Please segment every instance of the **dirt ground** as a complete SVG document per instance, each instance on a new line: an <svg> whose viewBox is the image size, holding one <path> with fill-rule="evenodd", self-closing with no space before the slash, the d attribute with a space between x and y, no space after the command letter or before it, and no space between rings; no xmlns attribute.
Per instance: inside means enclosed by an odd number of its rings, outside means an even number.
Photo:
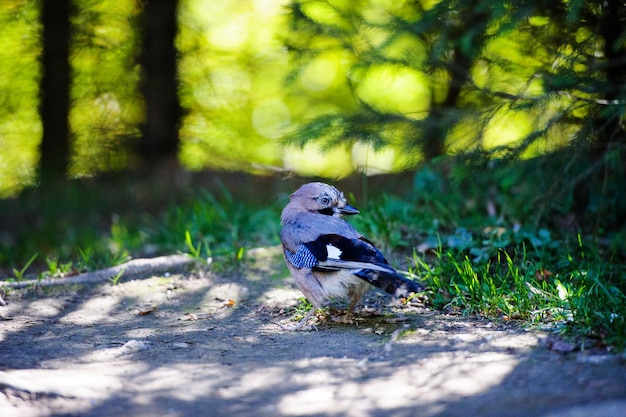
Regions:
<svg viewBox="0 0 626 417"><path fill-rule="evenodd" d="M432 312L417 303L402 305L373 290L366 298L354 324L334 323L331 317L317 316L317 331L287 332L277 324L289 322L300 295L287 276L276 277L269 269L279 261L275 251L255 253L258 258L268 257L270 264L220 274L210 267L179 274L162 274L126 281L10 291L4 298L8 305L0 307L0 413L1 417L68 416L437 416L536 416L553 417L626 416L626 357L597 351L572 350L555 336L517 326Z"/></svg>

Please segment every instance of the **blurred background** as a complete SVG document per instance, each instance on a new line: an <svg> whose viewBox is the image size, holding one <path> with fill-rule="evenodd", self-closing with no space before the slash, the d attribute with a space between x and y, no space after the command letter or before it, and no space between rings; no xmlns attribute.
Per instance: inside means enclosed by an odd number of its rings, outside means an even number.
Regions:
<svg viewBox="0 0 626 417"><path fill-rule="evenodd" d="M425 166L459 189L472 189L483 212L496 218L514 204L514 221L544 224L558 230L583 230L597 236L613 236L623 231L626 209L624 174L626 79L626 4L615 0L512 1L282 0L3 0L0 4L0 222L1 265L23 264L33 252L75 252L77 223L109 233L124 212L152 212L177 197L194 198L198 189L215 190L227 199L255 199L259 204L284 203L286 196L276 197L309 179L341 180L362 204L381 192L428 193L437 182L423 182ZM58 250L61 239L70 249Z"/></svg>

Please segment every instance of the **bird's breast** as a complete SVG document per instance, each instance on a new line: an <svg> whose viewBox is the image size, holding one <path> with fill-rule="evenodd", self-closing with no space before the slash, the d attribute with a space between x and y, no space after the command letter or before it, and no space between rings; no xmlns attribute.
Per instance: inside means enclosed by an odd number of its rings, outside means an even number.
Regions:
<svg viewBox="0 0 626 417"><path fill-rule="evenodd" d="M362 288L367 287L367 283L347 270L342 270L334 272L314 272L319 283L324 293L326 298L345 298L355 291L355 288Z"/></svg>

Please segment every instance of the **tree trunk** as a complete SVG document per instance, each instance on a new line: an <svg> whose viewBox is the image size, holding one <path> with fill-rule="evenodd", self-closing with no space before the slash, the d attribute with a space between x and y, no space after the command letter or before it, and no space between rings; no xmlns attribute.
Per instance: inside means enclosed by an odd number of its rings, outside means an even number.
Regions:
<svg viewBox="0 0 626 417"><path fill-rule="evenodd" d="M594 126L596 133L596 148L599 154L604 153L614 142L623 142L626 137L621 121L623 104L616 104L626 99L626 50L621 45L623 33L623 18L626 14L626 8L620 0L609 0L603 4L603 11L599 21L599 32L604 41L603 51L606 59L606 90L603 98L609 103L606 108L599 111Z"/></svg>
<svg viewBox="0 0 626 417"><path fill-rule="evenodd" d="M39 177L41 181L52 181L64 178L68 169L70 147L69 142L69 94L70 72L69 61L70 15L71 0L42 0L41 18L43 29L43 51L41 61L43 74L40 87L40 115L43 127L43 135L40 147Z"/></svg>
<svg viewBox="0 0 626 417"><path fill-rule="evenodd" d="M175 39L177 31L177 0L147 0L141 19L142 41L141 63L143 72L142 77L142 92L146 105L146 119L142 127L142 135L138 149L139 154L147 165L151 165L160 160L176 157L179 143L178 132L180 113L180 107L178 99L177 52L175 46Z"/></svg>

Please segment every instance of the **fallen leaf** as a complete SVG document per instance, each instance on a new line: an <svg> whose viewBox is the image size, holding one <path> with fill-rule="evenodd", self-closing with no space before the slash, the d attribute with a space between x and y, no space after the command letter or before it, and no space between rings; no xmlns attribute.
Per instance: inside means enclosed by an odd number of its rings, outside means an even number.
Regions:
<svg viewBox="0 0 626 417"><path fill-rule="evenodd" d="M535 272L535 276L538 281L544 281L548 279L553 276L553 273L550 271L546 269L539 269Z"/></svg>

